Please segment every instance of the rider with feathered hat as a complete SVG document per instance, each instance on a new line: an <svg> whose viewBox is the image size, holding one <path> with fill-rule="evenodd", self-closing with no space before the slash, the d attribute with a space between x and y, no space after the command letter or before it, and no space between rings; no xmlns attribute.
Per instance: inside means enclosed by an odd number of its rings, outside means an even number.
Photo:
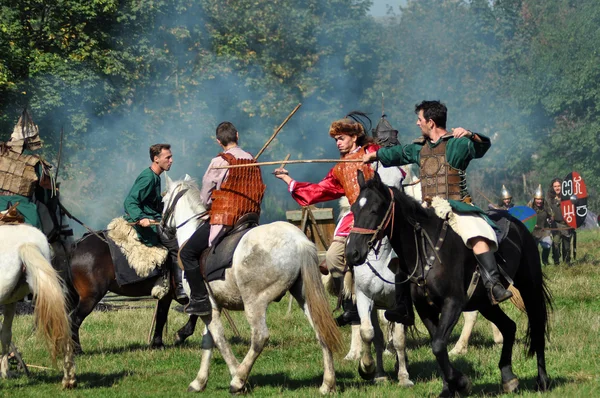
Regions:
<svg viewBox="0 0 600 398"><path fill-rule="evenodd" d="M366 178L372 178L375 172L369 165L363 165L359 162L351 163L337 163L319 183L299 182L290 177L284 168L278 168L275 172L276 177L287 183L289 192L299 205L304 206L340 198L346 196L351 206L355 202L360 192L357 177L357 170L362 170ZM367 130L361 121L367 119L365 114L358 112L352 112L342 119L335 121L330 125L329 132L330 137L334 139L342 159L361 159L366 153L373 153L379 148L367 134ZM334 238L326 254L326 263L338 289L342 288L345 265L345 244L354 220L353 214L349 211L339 223L334 233ZM351 299L345 299L343 303L344 313L336 319L339 325L356 324L360 322L356 306Z"/></svg>

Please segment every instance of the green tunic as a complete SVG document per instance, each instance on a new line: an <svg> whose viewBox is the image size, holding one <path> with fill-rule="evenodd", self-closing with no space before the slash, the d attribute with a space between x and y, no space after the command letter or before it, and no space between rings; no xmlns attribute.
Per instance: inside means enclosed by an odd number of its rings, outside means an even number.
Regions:
<svg viewBox="0 0 600 398"><path fill-rule="evenodd" d="M153 172L151 168L147 168L141 172L135 181L131 189L124 202L125 218L128 222L135 222L145 218L157 221L161 221L163 204L161 194L161 180L159 176ZM145 228L135 224L135 228L141 241L148 246L155 246L160 243L156 228L156 226L147 227Z"/></svg>
<svg viewBox="0 0 600 398"><path fill-rule="evenodd" d="M461 170L466 170L472 159L483 157L491 145L490 138L479 133L476 133L482 142L477 142L465 137L448 139L446 145L446 160L452 167ZM420 165L420 153L423 146L428 144L432 149L442 143L442 137L437 142L433 143L427 140L406 145L398 145L390 147L380 148L377 152L377 157L385 167L398 166L415 163ZM459 201L453 200L449 200L451 206L455 212L479 213L494 227L495 225L485 214L479 207Z"/></svg>
<svg viewBox="0 0 600 398"><path fill-rule="evenodd" d="M23 216L26 223L35 227L41 230L42 227L36 204L33 203L30 198L24 196L18 195L13 195L9 196L0 196L0 210L3 210L7 209L9 204L13 205L17 202L19 202L17 209Z"/></svg>
<svg viewBox="0 0 600 398"><path fill-rule="evenodd" d="M37 206L32 199L21 195L12 195L8 196L0 196L0 210L7 210L9 204L13 205L18 202L17 210L23 215L26 223L35 227L41 230L42 226ZM48 203L50 193L44 189L43 198L40 198L38 192L37 200L43 203ZM35 167L39 179L42 174L41 164L39 162ZM29 151L25 151L24 154L28 154Z"/></svg>

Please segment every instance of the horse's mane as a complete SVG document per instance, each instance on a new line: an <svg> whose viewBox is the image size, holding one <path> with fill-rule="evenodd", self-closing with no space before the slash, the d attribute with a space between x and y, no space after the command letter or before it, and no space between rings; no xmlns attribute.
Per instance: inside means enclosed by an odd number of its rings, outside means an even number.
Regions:
<svg viewBox="0 0 600 398"><path fill-rule="evenodd" d="M192 208L196 210L199 208L206 209L201 201L201 192L200 188L197 183L194 179L186 179L184 180L178 180L172 182L172 188L168 191L171 195L174 189L179 186L182 190L187 189L189 193L188 195L185 195L186 200L188 200Z"/></svg>
<svg viewBox="0 0 600 398"><path fill-rule="evenodd" d="M421 223L434 220L440 220L433 209L425 208L416 200L395 187L388 187L393 191L394 195L403 205L399 210L408 218ZM378 190L387 197L389 193L387 185L376 179L371 179L366 182L366 187Z"/></svg>

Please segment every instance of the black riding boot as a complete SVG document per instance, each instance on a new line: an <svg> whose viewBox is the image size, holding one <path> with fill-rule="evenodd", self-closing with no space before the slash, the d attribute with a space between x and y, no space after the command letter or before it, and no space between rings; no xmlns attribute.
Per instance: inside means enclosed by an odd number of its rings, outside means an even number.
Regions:
<svg viewBox="0 0 600 398"><path fill-rule="evenodd" d="M489 251L484 253L476 255L475 256L482 270L481 274L484 285L488 293L492 305L495 305L512 297L512 293L508 290L504 288L499 279L498 266L493 252Z"/></svg>
<svg viewBox="0 0 600 398"><path fill-rule="evenodd" d="M178 258L179 246L175 233L159 224L158 229L158 234L161 242L168 250L168 262L170 262L170 269L173 276L175 287L175 298L180 304L184 305L188 303L188 298L182 284L182 272L178 265L177 256Z"/></svg>
<svg viewBox="0 0 600 398"><path fill-rule="evenodd" d="M360 324L360 320L356 304L351 299L343 299L342 303L342 307L344 311L342 314L335 319L336 323L340 326L344 326L349 324L354 325Z"/></svg>
<svg viewBox="0 0 600 398"><path fill-rule="evenodd" d="M172 269L173 278L175 286L175 291L176 301L180 304L184 305L190 302L188 298L183 287L182 272L181 267L180 269L176 262L172 266L171 271Z"/></svg>
<svg viewBox="0 0 600 398"><path fill-rule="evenodd" d="M404 282L404 278L400 275L396 273L395 278L395 307L390 310L386 310L384 314L386 319L391 322L400 323L404 324L406 326L414 326L414 312L410 295L410 285L400 282Z"/></svg>
<svg viewBox="0 0 600 398"><path fill-rule="evenodd" d="M190 286L191 293L188 305L184 308L185 314L192 315L204 316L212 313L212 306L209 298L207 289L199 267L188 269L185 272L185 278L187 279Z"/></svg>

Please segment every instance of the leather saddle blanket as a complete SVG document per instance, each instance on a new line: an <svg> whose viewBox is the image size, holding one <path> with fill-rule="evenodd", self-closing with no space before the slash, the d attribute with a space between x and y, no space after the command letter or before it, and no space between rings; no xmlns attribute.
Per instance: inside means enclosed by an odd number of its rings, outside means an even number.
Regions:
<svg viewBox="0 0 600 398"><path fill-rule="evenodd" d="M149 247L140 241L135 230L122 218L120 217L113 220L108 226L108 229L102 233L107 239L115 268L115 272L118 284L121 286L127 284L138 282L142 280L162 274L161 267L167 258L168 250L161 246L157 246Z"/></svg>
<svg viewBox="0 0 600 398"><path fill-rule="evenodd" d="M162 270L160 267L156 267L145 276L140 276L134 268L129 263L126 257L118 245L111 239L106 231L99 231L98 234L100 234L107 240L111 256L115 271L116 280L119 286L122 286L139 282L146 279L158 276L162 274Z"/></svg>
<svg viewBox="0 0 600 398"><path fill-rule="evenodd" d="M200 257L200 266L203 274L208 282L216 280L223 280L226 269L231 267L234 253L236 248L243 236L253 228L258 225L258 215L255 213L249 213L240 218L234 227L226 230L215 238L213 245L205 250Z"/></svg>

